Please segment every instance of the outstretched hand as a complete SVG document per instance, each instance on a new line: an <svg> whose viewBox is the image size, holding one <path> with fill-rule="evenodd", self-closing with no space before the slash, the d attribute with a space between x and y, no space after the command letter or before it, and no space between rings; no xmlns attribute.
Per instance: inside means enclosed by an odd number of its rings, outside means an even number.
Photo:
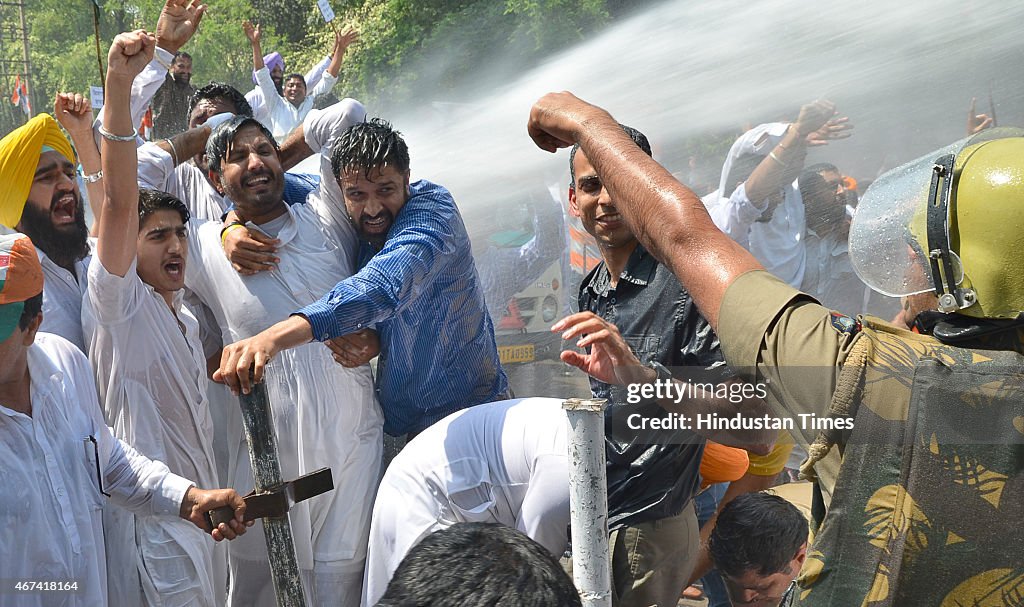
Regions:
<svg viewBox="0 0 1024 607"><path fill-rule="evenodd" d="M976 112L976 97L972 97L969 108L967 120L967 135L972 136L992 126L994 121L993 117L983 113L978 115Z"/></svg>
<svg viewBox="0 0 1024 607"><path fill-rule="evenodd" d="M563 351L560 356L562 361L578 368L599 381L609 384L625 385L653 381L655 373L642 365L623 338L617 327L589 311L570 315L552 326L552 332L562 331L561 338L568 340L581 336L576 343L576 347L583 348L590 347L590 352L582 354L571 350Z"/></svg>
<svg viewBox="0 0 1024 607"><path fill-rule="evenodd" d="M334 43L335 52L343 53L353 44L357 43L359 39L359 33L354 29L348 28L342 33L335 32L335 45Z"/></svg>
<svg viewBox="0 0 1024 607"><path fill-rule="evenodd" d="M207 9L207 5L203 4L200 0L166 0L157 23L156 33L157 43L160 48L172 53L176 53L188 42L198 29L201 20Z"/></svg>
<svg viewBox="0 0 1024 607"><path fill-rule="evenodd" d="M150 33L142 30L118 34L115 38L108 53L108 77L117 76L132 80L147 66L152 59L156 45L156 38Z"/></svg>
<svg viewBox="0 0 1024 607"><path fill-rule="evenodd" d="M77 93L57 93L54 103L54 116L69 134L80 133L91 133L93 118L90 100Z"/></svg>
<svg viewBox="0 0 1024 607"><path fill-rule="evenodd" d="M259 44L261 41L261 28L259 24L253 24L250 20L245 20L242 25L244 33L251 44Z"/></svg>
<svg viewBox="0 0 1024 607"><path fill-rule="evenodd" d="M826 126L829 121L834 118L837 112L835 104L827 100L818 100L801 107L797 120L793 124L801 138L805 138Z"/></svg>
<svg viewBox="0 0 1024 607"><path fill-rule="evenodd" d="M805 141L808 146L818 146L827 145L830 141L848 138L852 133L853 125L849 123L849 117L835 117L827 121L822 127L806 136Z"/></svg>

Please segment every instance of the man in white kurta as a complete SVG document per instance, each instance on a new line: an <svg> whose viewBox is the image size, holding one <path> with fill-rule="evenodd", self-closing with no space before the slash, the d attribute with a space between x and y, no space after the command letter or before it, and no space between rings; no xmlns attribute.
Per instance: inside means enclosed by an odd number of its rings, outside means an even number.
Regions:
<svg viewBox="0 0 1024 607"><path fill-rule="evenodd" d="M34 606L49 605L99 606L108 605L105 549L101 511L106 494L116 503L141 515L173 515L225 505L241 506L241 499L232 491L206 492L195 489L192 482L169 472L164 464L149 459L113 436L103 419L89 362L77 347L59 336L36 332L41 318L42 273L29 240L20 234L0 238L0 352L5 364L0 369L0 481L5 488L0 497L0 558L4 587L0 592L0 605ZM213 493L222 494L222 499L204 499ZM50 584L33 589L36 581ZM13 585L18 582L28 582L20 589Z"/></svg>
<svg viewBox="0 0 1024 607"><path fill-rule="evenodd" d="M283 354L268 364L265 382L271 406L283 476L290 479L328 465L333 470L335 490L297 505L290 513L299 567L311 581L311 604L351 605L358 604L372 502L381 458L383 417L373 392L373 381L368 365L348 370L335 362L328 347L312 342ZM275 218L260 224L250 223L249 227L281 241L276 252L281 262L272 270L246 277L237 273L223 253L218 221L205 224L191 231L186 285L209 306L222 329L224 344L251 337L316 299L353 272L355 233L343 213L327 211L323 189L310 195L309 204L288 206L282 201L273 205ZM251 605L272 596L270 573L262 531L253 530L248 541L230 549L231 587L229 605ZM327 149L353 120L366 114L358 103L347 99L337 110L329 128L307 130L306 139L314 150ZM210 137L213 142L222 128L231 138L263 128L256 120L238 118L218 127ZM253 487L249 459L241 457L232 475L241 491ZM245 189L231 195L242 217L248 209ZM271 173L274 183L284 178L274 156L275 166L263 165L258 170Z"/></svg>
<svg viewBox="0 0 1024 607"><path fill-rule="evenodd" d="M559 558L568 546L569 500L567 449L567 419L560 399L528 398L482 404L454 413L423 431L396 456L383 477L374 506L364 586L363 606L372 606L382 597L393 574L406 553L429 534L461 522L500 523L520 530Z"/></svg>
<svg viewBox="0 0 1024 607"><path fill-rule="evenodd" d="M212 443L213 429L206 393L205 363L196 320L182 304L182 292L175 297L174 310L137 275L134 265L123 278L109 272L97 258L91 264L88 296L85 305L94 322L89 350L104 413L116 436L150 458L165 462L174 473L195 480L202 486L218 486ZM120 574L111 580L111 596L136 599L122 604L143 604L139 591L144 590L147 604L180 605L213 605L223 591L214 584L214 547L199 529L175 516L136 516L112 504L105 514L111 569L118 565ZM121 588L114 585L117 579L126 582ZM138 577L126 573L137 568Z"/></svg>

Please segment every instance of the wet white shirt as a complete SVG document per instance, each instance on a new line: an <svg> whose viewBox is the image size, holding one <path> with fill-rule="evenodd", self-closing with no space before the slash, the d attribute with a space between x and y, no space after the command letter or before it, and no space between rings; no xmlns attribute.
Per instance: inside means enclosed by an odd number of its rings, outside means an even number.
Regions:
<svg viewBox="0 0 1024 607"><path fill-rule="evenodd" d="M268 69L264 67L256 72L257 83L263 94L269 127L278 143L283 143L287 135L304 120L306 116L313 107L316 97L331 92L338 79L329 73L324 73L319 83L310 89L302 103L297 107L278 94Z"/></svg>
<svg viewBox="0 0 1024 607"><path fill-rule="evenodd" d="M74 274L53 262L38 246L36 250L42 268L44 279L43 304L42 308L43 318L39 331L55 334L65 338L84 352L86 348L81 319L82 303L87 289L88 279L88 270L91 259L91 254L76 262ZM94 249L95 239L89 238L89 251Z"/></svg>
<svg viewBox="0 0 1024 607"><path fill-rule="evenodd" d="M374 394L373 379L368 365L348 370L334 361L326 345L315 341L280 353L266 366L265 377L283 477L288 480L323 467L332 468L335 490L295 506L289 513L300 569L313 570L314 561L340 563L360 568L365 557L370 511L378 478L383 437L383 416ZM287 207L284 215L257 228L280 239L278 268L248 277L235 272L221 249L220 222L208 222L191 234L186 284L209 306L221 328L225 345L253 336L317 299L352 272L354 234L343 239L316 210L317 202ZM262 527L258 525L228 547L232 560L268 563ZM243 494L253 487L249 457L241 456L230 473L232 485ZM245 590L252 592L254 583L270 584L269 574L255 580L245 580Z"/></svg>
<svg viewBox="0 0 1024 607"><path fill-rule="evenodd" d="M568 546L569 500L567 422L561 399L529 398L482 404L452 414L420 433L395 457L384 476L374 505L362 605L373 606L383 595L394 572L406 553L428 534L461 522L499 523L520 530L559 558Z"/></svg>
<svg viewBox="0 0 1024 607"><path fill-rule="evenodd" d="M269 118L269 112L262 89L258 85L245 94L245 98L250 105L253 113L253 117L265 125L268 129L272 129ZM305 80L307 88L315 88L319 83L324 72L333 58L329 55L311 69L305 76Z"/></svg>
<svg viewBox="0 0 1024 607"><path fill-rule="evenodd" d="M219 487L212 444L213 426L206 394L205 360L195 318L181 305L182 293L177 294L174 313L161 296L139 278L134 261L123 279L108 272L97 257L89 268L89 284L84 316L89 338L89 357L96 374L100 400L107 421L116 435L147 457L164 462L173 473L196 481L201 488ZM146 604L177 605L213 605L219 593L214 584L214 544L198 527L176 516L138 517L118 506L108 505L105 520L109 570L119 572L137 570L142 580L141 589L136 576L111 575L110 598L114 604L143 604L139 591L145 591Z"/></svg>
<svg viewBox="0 0 1024 607"><path fill-rule="evenodd" d="M140 514L169 515L178 513L182 499L192 482L170 473L163 463L152 461L115 438L105 423L97 400L93 374L85 355L62 337L40 333L28 353L32 407L31 418L0 405L0 482L5 489L0 495L0 560L4 580L61 580L78 582L78 592L14 593L5 588L0 595L0 605L35 606L52 605L93 607L107 604L105 555L101 511L104 501L97 471L97 460L102 474L102 490L112 495L111 500Z"/></svg>

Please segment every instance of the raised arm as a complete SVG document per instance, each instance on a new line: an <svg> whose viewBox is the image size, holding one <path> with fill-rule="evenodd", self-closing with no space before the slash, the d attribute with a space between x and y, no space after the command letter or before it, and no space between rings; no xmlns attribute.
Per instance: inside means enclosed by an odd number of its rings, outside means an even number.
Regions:
<svg viewBox="0 0 1024 607"><path fill-rule="evenodd" d="M579 143L614 199L618 208L641 243L659 259L665 262L692 296L713 329L717 330L719 308L727 288L740 274L762 267L753 256L715 226L700 199L637 146L605 110L582 101L569 92L548 94L535 103L529 115L528 132L538 146L550 152Z"/></svg>
<svg viewBox="0 0 1024 607"><path fill-rule="evenodd" d="M328 65L326 72L333 78L337 78L341 68L343 58L349 46L358 41L359 35L355 30L349 28L340 34L336 34L331 61ZM324 81L322 80L314 89L318 88Z"/></svg>
<svg viewBox="0 0 1024 607"><path fill-rule="evenodd" d="M105 176L105 198L102 211L97 222L97 254L106 271L118 276L125 276L135 258L139 228L138 207L137 156L129 108L132 83L135 77L149 62L153 55L156 44L155 36L141 30L121 34L116 37L109 51L102 137L102 164Z"/></svg>
<svg viewBox="0 0 1024 607"><path fill-rule="evenodd" d="M57 93L54 103L54 116L69 135L73 143L84 174L84 179L90 205L97 221L101 212L104 196L100 156L92 131L93 116L89 100L80 94L70 93ZM95 235L95 222L92 231Z"/></svg>
<svg viewBox="0 0 1024 607"><path fill-rule="evenodd" d="M751 174L745 183L746 194L753 203L758 204L781 189L784 184L789 183L798 177L803 167L808 146L827 144L828 139L848 137L846 130L850 127L846 118L834 118L836 112L834 104L828 101L820 100L802 106L797 120L791 125L781 140Z"/></svg>

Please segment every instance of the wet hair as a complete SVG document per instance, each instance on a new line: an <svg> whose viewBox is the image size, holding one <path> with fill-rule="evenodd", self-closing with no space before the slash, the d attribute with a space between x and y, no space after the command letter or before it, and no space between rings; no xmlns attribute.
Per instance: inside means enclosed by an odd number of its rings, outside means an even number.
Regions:
<svg viewBox="0 0 1024 607"><path fill-rule="evenodd" d="M242 94L236 89L228 84L210 81L210 83L196 90L190 99L186 116L190 117L196 105L202 100L222 99L232 104L235 109L234 114L241 116L252 116L253 114L251 106Z"/></svg>
<svg viewBox="0 0 1024 607"><path fill-rule="evenodd" d="M139 226L140 230L148 217L158 211L165 210L175 211L179 213L183 224L188 224L190 217L190 213L186 205L180 200L171 194L156 190L145 188L140 188L139 193Z"/></svg>
<svg viewBox="0 0 1024 607"><path fill-rule="evenodd" d="M19 329L23 331L27 330L32 322L42 311L43 293L41 292L36 295L24 301L23 309L18 324Z"/></svg>
<svg viewBox="0 0 1024 607"><path fill-rule="evenodd" d="M187 59L191 61L193 57L187 52L183 51L179 51L174 54L172 61L172 64L178 61L178 59Z"/></svg>
<svg viewBox="0 0 1024 607"><path fill-rule="evenodd" d="M377 607L487 607L501 605L528 605L532 607L577 607L582 603L572 581L553 556L539 544L520 532L506 526L492 523L459 523L449 528L429 535L411 550L398 566L383 598L377 603Z"/></svg>
<svg viewBox="0 0 1024 607"><path fill-rule="evenodd" d="M620 123L619 125L641 149L649 156L653 157L652 148L647 138L643 133L636 129ZM575 156L580 147L578 142L571 147L569 158L569 164L571 179L570 187L575 188L575 177L574 162Z"/></svg>
<svg viewBox="0 0 1024 607"><path fill-rule="evenodd" d="M281 82L286 83L292 79L297 79L302 82L304 87L307 86L305 79L303 75L299 73L293 73L286 75Z"/></svg>
<svg viewBox="0 0 1024 607"><path fill-rule="evenodd" d="M279 147L271 132L260 122L250 116L237 115L214 128L207 141L205 151L205 157L209 170L219 175L222 174L222 161L226 156L231 144L240 129L249 126L255 126L273 145L275 149L279 151Z"/></svg>
<svg viewBox="0 0 1024 607"><path fill-rule="evenodd" d="M835 172L841 174L837 167L830 163L825 162L821 162L808 166L804 168L804 172L808 172L808 171L816 173L831 172Z"/></svg>
<svg viewBox="0 0 1024 607"><path fill-rule="evenodd" d="M399 131L394 130L390 123L379 118L374 118L369 121L353 124L342 135L331 156L332 170L336 178L340 178L343 173L359 168L368 177L371 169L387 165L393 167L403 174L409 171L410 161L408 148Z"/></svg>
<svg viewBox="0 0 1024 607"><path fill-rule="evenodd" d="M802 513L793 505L777 495L756 492L738 496L722 509L709 541L709 552L717 569L730 577L739 577L749 571L754 571L762 577L786 571L789 564L808 539L808 523Z"/></svg>

